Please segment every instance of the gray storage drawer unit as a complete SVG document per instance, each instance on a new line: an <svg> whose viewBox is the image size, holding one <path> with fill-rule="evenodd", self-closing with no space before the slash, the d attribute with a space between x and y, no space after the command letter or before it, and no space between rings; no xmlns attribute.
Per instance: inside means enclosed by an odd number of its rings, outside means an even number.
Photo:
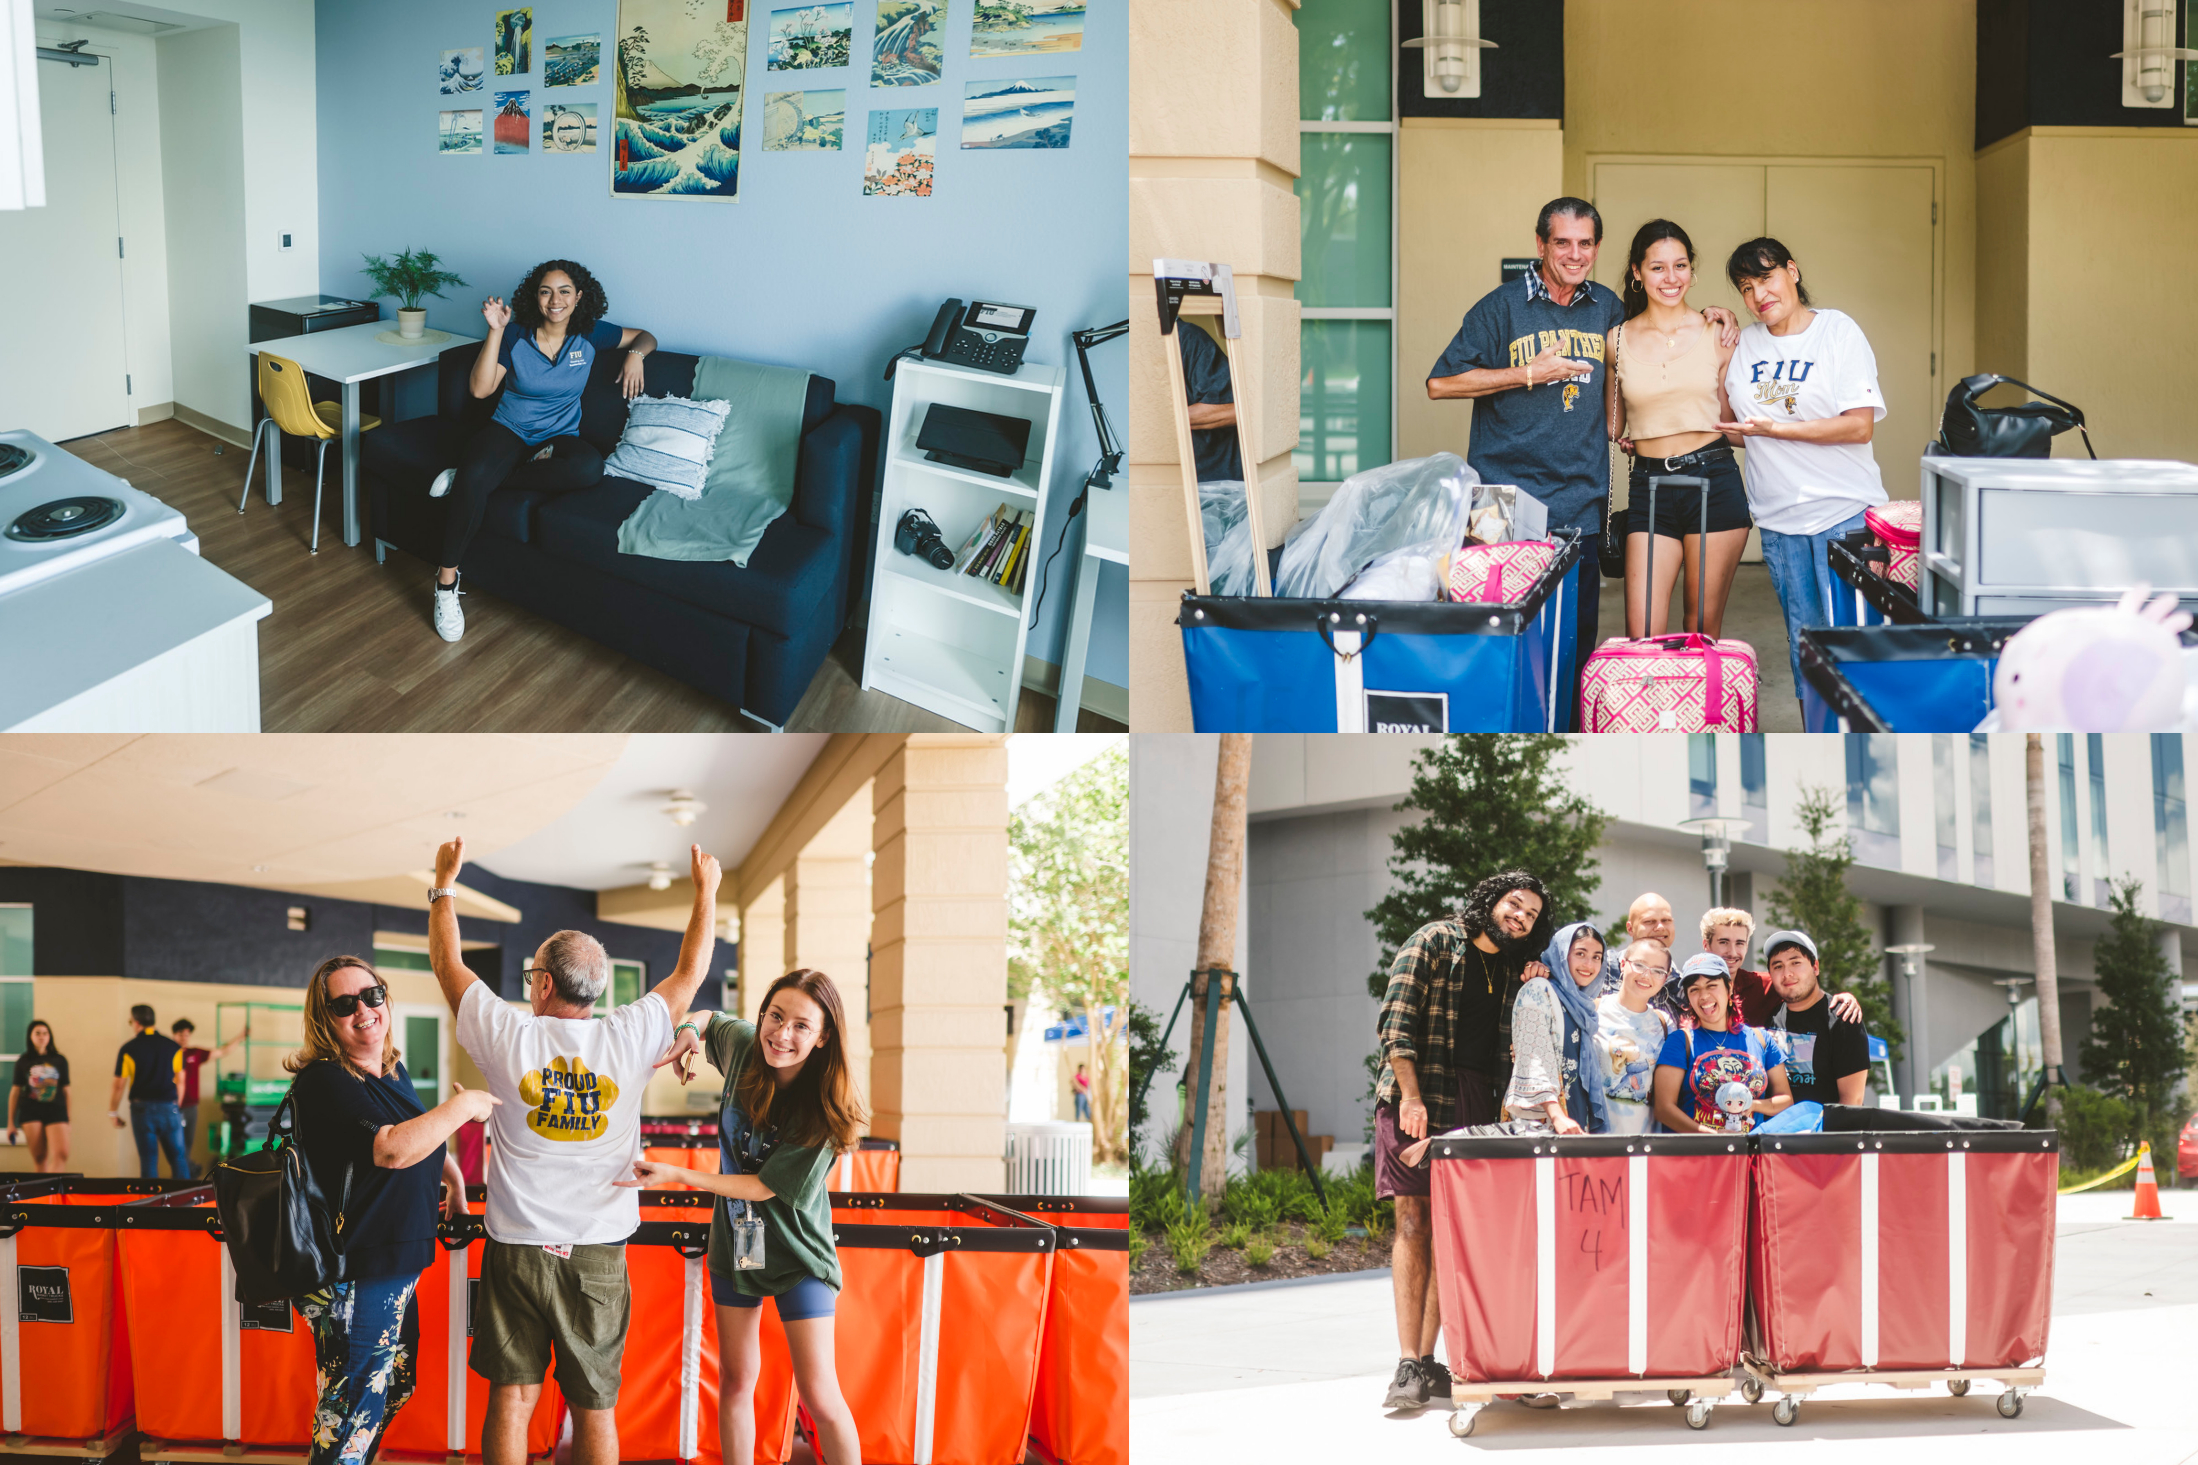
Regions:
<svg viewBox="0 0 2198 1465"><path fill-rule="evenodd" d="M2020 459L1926 457L1921 460L1922 540L1919 591L1925 612L1935 617L2036 615L2073 605L2112 602L2137 582L2177 595L2186 608L2198 609L2198 465L2168 460Z"/></svg>

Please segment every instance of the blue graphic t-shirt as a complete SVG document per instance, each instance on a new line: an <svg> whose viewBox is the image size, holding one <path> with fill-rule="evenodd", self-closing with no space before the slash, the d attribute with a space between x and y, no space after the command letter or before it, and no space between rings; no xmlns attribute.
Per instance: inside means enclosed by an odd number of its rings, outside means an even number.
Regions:
<svg viewBox="0 0 2198 1465"><path fill-rule="evenodd" d="M1733 1080L1745 1084L1754 1098L1761 1098L1768 1090L1768 1071L1783 1067L1781 1055L1762 1029L1747 1027L1736 1033L1697 1029L1677 1029L1666 1038L1656 1066L1679 1068L1683 1074L1678 1100L1682 1113L1708 1124L1722 1123L1714 1101L1717 1087ZM1750 1115L1751 1129L1764 1116Z"/></svg>
<svg viewBox="0 0 2198 1465"><path fill-rule="evenodd" d="M506 328L497 360L507 370L502 396L491 418L531 445L576 433L581 419L581 399L599 350L617 350L623 337L623 327L599 321L586 336L567 336L559 347L554 361L544 355L531 330Z"/></svg>

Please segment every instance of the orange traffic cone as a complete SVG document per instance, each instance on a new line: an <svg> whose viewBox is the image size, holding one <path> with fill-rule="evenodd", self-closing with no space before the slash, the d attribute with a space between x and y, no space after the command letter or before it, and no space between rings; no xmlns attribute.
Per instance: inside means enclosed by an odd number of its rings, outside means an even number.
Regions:
<svg viewBox="0 0 2198 1465"><path fill-rule="evenodd" d="M2165 1219L2160 1207L2149 1143L2141 1140L2136 1178L2134 1214L2125 1220Z"/></svg>

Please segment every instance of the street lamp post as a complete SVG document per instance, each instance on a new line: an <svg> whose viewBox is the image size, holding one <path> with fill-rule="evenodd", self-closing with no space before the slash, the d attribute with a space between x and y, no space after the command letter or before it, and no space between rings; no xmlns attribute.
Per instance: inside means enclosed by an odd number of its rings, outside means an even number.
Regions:
<svg viewBox="0 0 2198 1465"><path fill-rule="evenodd" d="M1750 827L1748 820L1712 816L1681 821L1678 827L1696 832L1701 836L1701 852L1709 877L1711 906L1716 909L1724 906L1723 885L1729 862L1732 835L1746 831Z"/></svg>
<svg viewBox="0 0 2198 1465"><path fill-rule="evenodd" d="M1929 1071L1928 1020L1922 974L1922 958L1935 949L1934 943L1921 942L1890 945L1883 950L1901 959L1904 985L1908 995L1908 1026L1911 1051L1908 1063L1912 1096L1921 1094L1929 1089Z"/></svg>

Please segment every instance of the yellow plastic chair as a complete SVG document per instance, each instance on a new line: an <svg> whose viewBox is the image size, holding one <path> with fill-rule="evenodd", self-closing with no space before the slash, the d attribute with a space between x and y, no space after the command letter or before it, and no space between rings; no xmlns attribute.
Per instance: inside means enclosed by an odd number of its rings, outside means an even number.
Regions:
<svg viewBox="0 0 2198 1465"><path fill-rule="evenodd" d="M316 554L327 446L341 435L342 409L337 402L311 402L304 371L296 362L264 353L258 353L257 386L266 414L254 429L252 454L237 512L243 515L264 432L280 432L317 440L316 480L310 552ZM275 447L269 447L268 493L272 496L277 465ZM361 431L380 426L379 417L361 413Z"/></svg>

